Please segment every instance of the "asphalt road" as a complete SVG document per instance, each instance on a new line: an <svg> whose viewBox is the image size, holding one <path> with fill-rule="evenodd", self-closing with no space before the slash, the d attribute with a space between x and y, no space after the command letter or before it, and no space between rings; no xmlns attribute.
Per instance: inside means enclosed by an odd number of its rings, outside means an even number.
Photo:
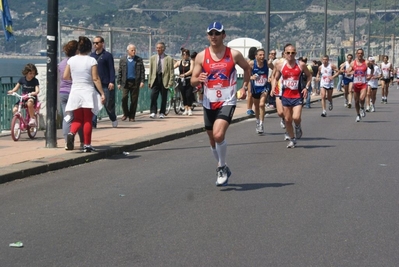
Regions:
<svg viewBox="0 0 399 267"><path fill-rule="evenodd" d="M211 153L205 132L200 134L95 162L0 185L1 228L0 233L0 266L253 266L397 266L399 259L399 183L398 144L399 90L392 90L387 105L377 104L376 113L368 113L363 121L355 123L355 110L343 108L343 98L334 99L334 110L328 113L326 118L321 117L320 102L303 111L303 136L295 149L287 149L276 114L268 116L265 122L266 135L258 136L255 132L255 121L250 120L231 125L227 135L228 149L228 163L233 173L228 187L215 187L216 164ZM18 241L24 242L24 248L10 248L9 244Z"/></svg>

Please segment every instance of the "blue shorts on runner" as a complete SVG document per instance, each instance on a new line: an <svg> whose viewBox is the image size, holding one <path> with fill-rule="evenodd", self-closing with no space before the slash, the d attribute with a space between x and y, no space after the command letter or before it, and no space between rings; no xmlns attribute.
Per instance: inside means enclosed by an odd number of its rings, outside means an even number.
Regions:
<svg viewBox="0 0 399 267"><path fill-rule="evenodd" d="M348 84L353 82L353 78L348 78L344 77L343 80L344 85L350 85Z"/></svg>
<svg viewBox="0 0 399 267"><path fill-rule="evenodd" d="M282 105L286 107L294 107L300 105L302 106L303 104L303 98L291 98L281 97Z"/></svg>

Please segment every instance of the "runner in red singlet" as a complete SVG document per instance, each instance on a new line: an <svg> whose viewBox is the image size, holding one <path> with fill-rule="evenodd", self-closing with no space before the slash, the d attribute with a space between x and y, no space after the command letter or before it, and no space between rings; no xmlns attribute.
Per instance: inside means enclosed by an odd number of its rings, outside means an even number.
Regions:
<svg viewBox="0 0 399 267"><path fill-rule="evenodd" d="M203 102L205 127L210 141L212 153L218 162L216 186L222 186L227 185L231 173L226 164L226 158L227 144L225 140L225 135L232 118L236 105L237 98L236 93L240 94L240 99L245 99L251 71L251 67L240 52L225 46L223 43L226 35L223 25L219 22L213 22L207 29L208 39L210 43L210 47L199 53L195 59L194 67L191 80L191 85L195 87L200 83L204 83L204 93ZM237 81L235 67L236 63L244 70L244 76L243 87L237 92Z"/></svg>
<svg viewBox="0 0 399 267"><path fill-rule="evenodd" d="M363 58L364 56L364 52L361 48L356 51L356 58L350 65L347 71L351 74L353 74L353 87L355 103L355 108L357 113L356 122L359 122L361 119L361 117L365 117L366 115L364 108L365 99L367 91L367 83L373 74L367 75L367 70L369 62Z"/></svg>
<svg viewBox="0 0 399 267"><path fill-rule="evenodd" d="M296 139L300 139L302 135L301 122L301 116L303 99L307 97L308 89L311 82L312 76L304 62L300 62L295 59L296 51L295 47L291 44L287 44L284 49L286 58L283 62L277 62L275 66L276 71L273 78L272 87L273 88L278 80L282 77L282 85L283 89L281 98L286 125L287 132L290 138L287 148L294 148L296 144ZM302 71L306 76L306 84L301 84L301 75ZM295 135L292 123L293 121L295 125Z"/></svg>
<svg viewBox="0 0 399 267"><path fill-rule="evenodd" d="M273 82L275 74L276 71L274 66L274 68L270 77L270 81L272 89L270 94L272 97L275 96L276 108L278 116L281 118L280 123L280 125L282 129L286 129L284 117L283 107L281 101L281 96L282 92L281 87L281 79ZM285 51L282 51L281 58L273 60L273 65L275 66L278 62L283 62L285 59ZM284 140L289 140L290 138L287 132L285 132Z"/></svg>

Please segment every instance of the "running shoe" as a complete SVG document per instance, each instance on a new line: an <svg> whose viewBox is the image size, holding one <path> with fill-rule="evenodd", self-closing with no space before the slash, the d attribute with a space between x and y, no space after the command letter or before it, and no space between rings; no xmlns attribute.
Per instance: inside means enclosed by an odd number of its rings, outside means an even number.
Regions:
<svg viewBox="0 0 399 267"><path fill-rule="evenodd" d="M189 109L188 114L188 116L192 116L193 114L191 109Z"/></svg>
<svg viewBox="0 0 399 267"><path fill-rule="evenodd" d="M231 175L231 172L227 165L225 165L225 166L217 168L217 175L216 186L224 186L228 184L228 180Z"/></svg>
<svg viewBox="0 0 399 267"><path fill-rule="evenodd" d="M370 110L371 112L375 112L375 108L374 105L371 105L371 109Z"/></svg>
<svg viewBox="0 0 399 267"><path fill-rule="evenodd" d="M75 135L72 133L68 133L67 138L66 150L73 150L74 148L74 139Z"/></svg>
<svg viewBox="0 0 399 267"><path fill-rule="evenodd" d="M360 111L360 115L361 117L365 117L366 115L364 108L361 108Z"/></svg>
<svg viewBox="0 0 399 267"><path fill-rule="evenodd" d="M360 122L361 118L361 116L359 114L356 118L356 122Z"/></svg>
<svg viewBox="0 0 399 267"><path fill-rule="evenodd" d="M287 132L285 132L284 139L284 140L288 141L286 140L290 140L290 137Z"/></svg>
<svg viewBox="0 0 399 267"><path fill-rule="evenodd" d="M256 128L256 132L259 134L261 134L265 131L264 130L263 124L259 124L261 123L257 124Z"/></svg>
<svg viewBox="0 0 399 267"><path fill-rule="evenodd" d="M284 119L281 119L280 123L280 127L283 129L285 129L286 128L285 121Z"/></svg>
<svg viewBox="0 0 399 267"><path fill-rule="evenodd" d="M296 144L296 140L297 139L294 138L290 139L288 143L287 148L294 148Z"/></svg>
<svg viewBox="0 0 399 267"><path fill-rule="evenodd" d="M349 108L351 108L351 103L348 103L347 106Z"/></svg>
<svg viewBox="0 0 399 267"><path fill-rule="evenodd" d="M321 116L322 117L326 117L326 112L327 111L323 110Z"/></svg>
<svg viewBox="0 0 399 267"><path fill-rule="evenodd" d="M381 99L381 104L384 104L385 100L384 102L384 98Z"/></svg>
<svg viewBox="0 0 399 267"><path fill-rule="evenodd" d="M384 101L385 104L387 104L387 98L385 98Z"/></svg>
<svg viewBox="0 0 399 267"><path fill-rule="evenodd" d="M370 107L368 105L365 110L366 112L370 112Z"/></svg>
<svg viewBox="0 0 399 267"><path fill-rule="evenodd" d="M302 136L302 130L300 125L296 126L295 127L295 135L296 139L300 139Z"/></svg>
<svg viewBox="0 0 399 267"><path fill-rule="evenodd" d="M330 111L333 110L333 103L331 102L329 102L329 109Z"/></svg>
<svg viewBox="0 0 399 267"><path fill-rule="evenodd" d="M347 107L348 105L348 100L345 100L344 107Z"/></svg>
<svg viewBox="0 0 399 267"><path fill-rule="evenodd" d="M254 116L255 114L256 113L252 110L250 109L248 110L247 111L247 115Z"/></svg>

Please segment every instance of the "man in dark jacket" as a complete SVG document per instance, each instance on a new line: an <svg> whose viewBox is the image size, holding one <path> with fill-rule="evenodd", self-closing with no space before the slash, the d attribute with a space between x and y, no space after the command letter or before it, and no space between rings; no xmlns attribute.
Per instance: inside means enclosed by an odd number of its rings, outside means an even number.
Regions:
<svg viewBox="0 0 399 267"><path fill-rule="evenodd" d="M128 117L130 122L134 122L137 108L139 93L139 89L144 86L145 76L145 70L142 58L136 55L136 46L130 43L127 47L127 57L122 57L119 62L118 79L117 77L118 89L123 89L122 96L122 104L123 114L122 121L125 121ZM131 102L130 105L130 110L128 107L129 94Z"/></svg>
<svg viewBox="0 0 399 267"><path fill-rule="evenodd" d="M100 36L96 36L93 41L95 51L89 55L97 60L98 74L101 80L101 82L104 92L106 100L104 106L109 117L112 122L112 127L117 127L118 123L115 111L115 76L114 59L111 53L110 53L104 49L104 39ZM97 116L93 116L93 127L96 128L97 122Z"/></svg>

